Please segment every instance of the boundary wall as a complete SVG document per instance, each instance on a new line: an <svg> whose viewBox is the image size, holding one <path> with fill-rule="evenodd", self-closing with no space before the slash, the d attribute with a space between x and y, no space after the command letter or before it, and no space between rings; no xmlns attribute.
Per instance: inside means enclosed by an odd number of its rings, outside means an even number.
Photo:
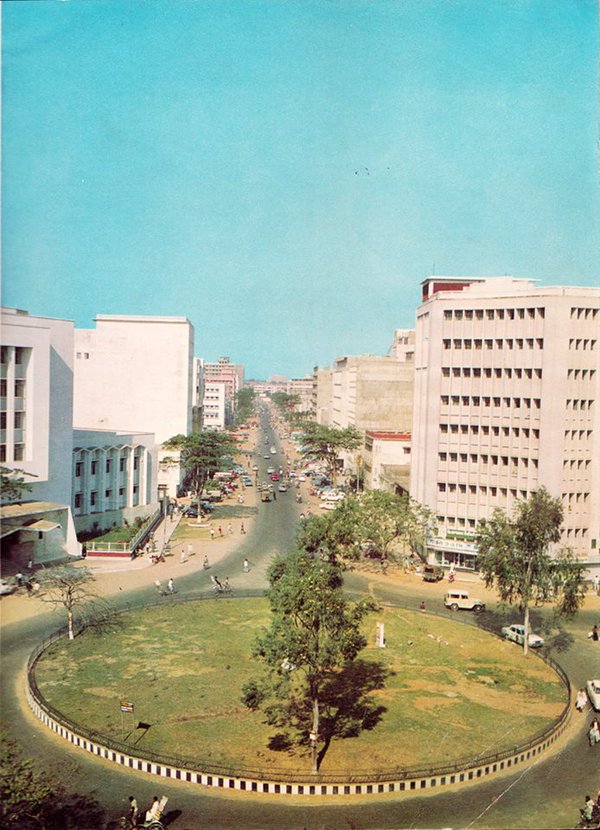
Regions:
<svg viewBox="0 0 600 830"><path fill-rule="evenodd" d="M548 657L535 656L550 665L564 683L568 696L568 701L561 714L553 725L524 745L489 756L462 760L442 767L392 769L388 772L369 773L362 771L337 775L301 773L292 771L275 773L271 770L229 769L194 759L163 756L151 752L139 753L127 744L118 742L71 722L46 702L35 681L35 663L48 647L66 633L62 630L37 647L28 661L26 697L31 710L47 728L79 749L131 770L226 791L243 791L257 794L328 797L377 795L393 793L410 795L466 783L477 783L494 775L522 767L537 760L554 745L567 728L571 715L571 687L567 676L560 666Z"/></svg>

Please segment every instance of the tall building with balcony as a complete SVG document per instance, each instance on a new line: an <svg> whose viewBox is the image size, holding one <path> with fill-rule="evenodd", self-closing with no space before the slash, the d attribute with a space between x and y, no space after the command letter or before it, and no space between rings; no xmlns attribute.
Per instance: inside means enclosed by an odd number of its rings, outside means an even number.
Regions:
<svg viewBox="0 0 600 830"><path fill-rule="evenodd" d="M564 544L572 548L586 563L599 564L600 514L600 289L568 287L539 287L527 279L433 277L423 282L423 302L417 312L415 363L415 401L412 434L411 495L436 512L441 537L431 545L437 560L476 568L476 551L470 540L480 519L489 517L496 506L510 513L518 499L525 499L542 486L564 503Z"/></svg>
<svg viewBox="0 0 600 830"><path fill-rule="evenodd" d="M48 562L79 553L70 507L71 497L72 417L73 391L73 322L29 315L26 311L9 308L2 308L0 384L0 464L9 470L22 470L31 490L23 492L17 503L2 505L2 555L23 567L30 559L36 562Z"/></svg>

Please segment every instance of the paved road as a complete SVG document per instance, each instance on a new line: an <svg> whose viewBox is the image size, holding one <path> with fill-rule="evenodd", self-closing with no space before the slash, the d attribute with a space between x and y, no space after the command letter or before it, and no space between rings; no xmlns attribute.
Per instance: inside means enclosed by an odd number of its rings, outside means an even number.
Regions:
<svg viewBox="0 0 600 830"><path fill-rule="evenodd" d="M357 802L348 800L343 806L306 806L305 802L267 800L238 795L224 798L191 785L173 786L151 777L128 772L101 761L94 761L50 735L22 706L23 680L22 671L28 655L42 636L57 627L56 615L47 614L3 628L1 645L3 670L1 682L3 719L28 756L37 757L46 768L59 771L74 791L94 797L106 808L108 818L115 819L125 811L127 796L133 792L141 803L149 802L154 794L167 794L175 811L171 825L176 830L243 828L247 830L323 830L395 828L550 828L572 826L585 793L597 791L600 750L587 747L582 726L560 753L520 773L457 792L422 798ZM291 491L269 504L259 504L256 525L240 547L219 564L219 572L250 588L264 587L266 570L275 552L288 552L293 545L294 525L301 508L295 502ZM590 676L593 660L598 674L598 651L583 636L598 616L598 603L593 609L584 610L566 632L575 637L575 643L557 657L578 686ZM380 582L374 590L380 600L401 601L416 608L423 589L390 588ZM178 590L193 593L208 586L208 574L198 573L178 578ZM125 605L129 600L154 595L151 587L116 597L116 604ZM365 591L365 576L350 574L346 582L350 591ZM250 559L251 572L242 575L243 557ZM270 462L261 458L260 481Z"/></svg>

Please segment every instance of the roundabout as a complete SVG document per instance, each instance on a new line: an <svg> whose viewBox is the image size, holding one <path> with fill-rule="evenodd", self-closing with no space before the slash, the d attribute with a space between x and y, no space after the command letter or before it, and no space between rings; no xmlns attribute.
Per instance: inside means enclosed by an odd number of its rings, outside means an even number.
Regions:
<svg viewBox="0 0 600 830"><path fill-rule="evenodd" d="M34 654L30 662L28 700L35 714L58 735L87 752L135 770L213 788L274 795L333 796L422 793L489 778L535 761L553 746L568 725L570 685L559 669L533 655L526 659L515 646L473 626L405 608L386 606L364 622L368 645L360 655L360 671L352 674L340 700L330 699L330 708L362 707L363 726L350 735L334 735L317 775L310 774L306 748L278 742L260 711L248 710L241 702L241 687L258 669L251 657L253 639L268 619L267 601L256 599L192 601L135 609L121 615L118 629L97 634L92 628L71 642L61 638ZM377 647L374 633L378 622L385 624L386 648ZM120 711L125 700L133 711Z"/></svg>

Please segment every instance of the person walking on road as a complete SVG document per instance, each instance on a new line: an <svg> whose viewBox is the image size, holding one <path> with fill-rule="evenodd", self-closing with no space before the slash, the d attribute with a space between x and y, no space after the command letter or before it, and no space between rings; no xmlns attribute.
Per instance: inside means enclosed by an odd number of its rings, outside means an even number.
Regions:
<svg viewBox="0 0 600 830"><path fill-rule="evenodd" d="M245 535L246 532L245 529L243 521L241 524L240 531L241 535Z"/></svg>
<svg viewBox="0 0 600 830"><path fill-rule="evenodd" d="M156 588L159 595L163 597L164 593L160 580L157 579L154 584Z"/></svg>
<svg viewBox="0 0 600 830"><path fill-rule="evenodd" d="M167 591L171 594L176 593L175 589L174 582L173 578L169 578L167 585Z"/></svg>
<svg viewBox="0 0 600 830"><path fill-rule="evenodd" d="M249 566L249 562L247 558L244 558L243 563L243 571L244 573L248 573L250 568Z"/></svg>

